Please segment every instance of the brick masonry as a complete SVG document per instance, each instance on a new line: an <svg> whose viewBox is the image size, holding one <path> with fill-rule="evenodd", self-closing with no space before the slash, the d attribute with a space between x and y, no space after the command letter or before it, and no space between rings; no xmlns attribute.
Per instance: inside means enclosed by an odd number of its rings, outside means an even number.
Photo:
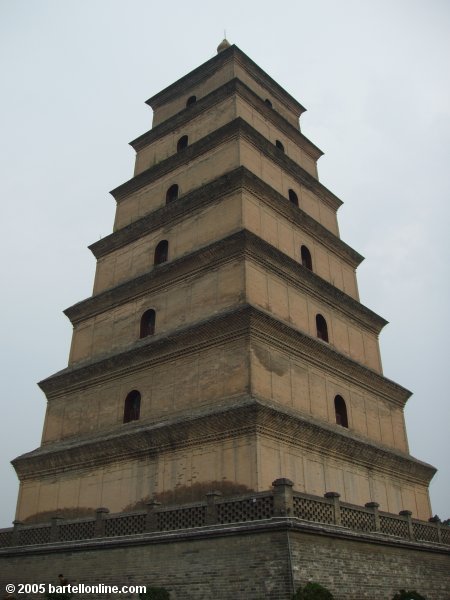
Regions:
<svg viewBox="0 0 450 600"><path fill-rule="evenodd" d="M449 549L448 531L426 521L432 515L427 487L436 469L409 457L402 409L411 392L382 377L378 335L386 321L359 304L355 269L362 257L340 240L336 212L342 202L318 181L316 163L322 152L300 133L298 119L304 108L237 48L230 47L147 101L154 110L153 130L132 143L137 152L134 177L111 192L117 203L114 233L90 247L98 259L93 296L65 311L75 325L68 368L39 383L49 400L42 447L13 461L21 483L14 531L0 531L0 570L0 583L57 582L58 572L82 584L150 584L167 586L173 599L290 599L295 587L311 579L326 584L338 600L387 599L402 587L417 589L430 600L450 600ZM275 476L284 488L271 498L258 495L261 515L244 500L229 506L212 502L180 511L106 517L106 509L98 509L95 517L75 524L59 522L62 513L86 514L106 505L114 513L122 513L147 499L199 484L221 481L264 495ZM139 420L124 419L124 401L131 390L138 390L142 401ZM141 336L140 320L150 308L157 313L155 336ZM51 526L22 527L18 521L37 515L53 515ZM155 264L154 250L163 241L170 247L167 264ZM340 427L335 401L339 397L348 409L348 426ZM328 334L318 330L318 317L328 324ZM81 533L85 540L56 542ZM311 265L303 264L302 247L308 251ZM179 152L179 134L190 143ZM177 198L166 194L176 184ZM292 484L303 494L293 496Z"/></svg>
<svg viewBox="0 0 450 600"><path fill-rule="evenodd" d="M47 582L57 584L57 576L61 571L73 583L122 585L139 584L161 585L170 589L172 600L187 599L259 600L289 600L293 588L310 580L321 582L332 591L336 600L388 600L399 588L416 589L429 600L450 600L450 550L438 545L388 539L318 525L306 524L290 518L279 518L259 522L191 529L178 532L145 534L119 538L0 550L0 589L4 590L6 583L32 582Z"/></svg>

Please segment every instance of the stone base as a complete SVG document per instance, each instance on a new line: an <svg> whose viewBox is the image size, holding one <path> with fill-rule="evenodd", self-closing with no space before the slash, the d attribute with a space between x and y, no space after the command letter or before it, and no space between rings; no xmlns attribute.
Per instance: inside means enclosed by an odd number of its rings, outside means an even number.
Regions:
<svg viewBox="0 0 450 600"><path fill-rule="evenodd" d="M230 525L220 525L180 531L148 534L4 549L0 550L0 589L5 590L6 583L51 583L58 586L57 574L62 573L73 583L116 585L145 585L164 586L170 590L172 599L219 600L260 600L264 598L275 600L289 600L293 591L310 580L322 583L332 592L336 600L389 599L401 588L418 591L429 600L450 600L450 550L441 545L397 540L377 534L354 533L342 528L308 523L289 518L277 518L264 521Z"/></svg>

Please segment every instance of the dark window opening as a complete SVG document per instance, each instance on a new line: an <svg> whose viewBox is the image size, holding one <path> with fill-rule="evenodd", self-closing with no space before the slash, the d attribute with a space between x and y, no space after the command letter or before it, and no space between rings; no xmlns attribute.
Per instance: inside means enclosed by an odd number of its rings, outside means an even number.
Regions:
<svg viewBox="0 0 450 600"><path fill-rule="evenodd" d="M312 271L313 270L312 265L312 259L311 254L308 248L304 245L302 245L301 248L301 262L303 266Z"/></svg>
<svg viewBox="0 0 450 600"><path fill-rule="evenodd" d="M168 188L166 195L166 204L167 204L178 199L178 196L179 188L177 184L174 184Z"/></svg>
<svg viewBox="0 0 450 600"><path fill-rule="evenodd" d="M276 140L275 144L277 148L283 152L285 151L284 148L284 146L280 140Z"/></svg>
<svg viewBox="0 0 450 600"><path fill-rule="evenodd" d="M269 106L271 109L272 107L272 103L268 98L266 99L265 100L265 104Z"/></svg>
<svg viewBox="0 0 450 600"><path fill-rule="evenodd" d="M139 391L133 389L127 396L125 400L124 406L124 410L123 423L127 423L135 420L139 420L140 413L141 395Z"/></svg>
<svg viewBox="0 0 450 600"><path fill-rule="evenodd" d="M288 194L289 199L291 203L298 207L299 206L298 197L295 191L291 189L289 189Z"/></svg>
<svg viewBox="0 0 450 600"><path fill-rule="evenodd" d="M161 240L157 245L155 249L154 256L154 265L158 265L167 261L168 259L168 249L169 245L167 240Z"/></svg>
<svg viewBox="0 0 450 600"><path fill-rule="evenodd" d="M189 97L186 102L186 107L188 107L194 104L197 100L196 96L194 95L193 95Z"/></svg>
<svg viewBox="0 0 450 600"><path fill-rule="evenodd" d="M348 428L348 420L347 413L346 404L343 398L339 395L337 395L334 400L335 407L336 423L344 427Z"/></svg>
<svg viewBox="0 0 450 600"><path fill-rule="evenodd" d="M177 152L179 152L185 149L188 145L188 136L186 135L184 135L178 140L177 145Z"/></svg>
<svg viewBox="0 0 450 600"><path fill-rule="evenodd" d="M316 321L317 337L322 340L326 342L328 342L329 341L327 324L325 319L321 314L317 314L316 317Z"/></svg>
<svg viewBox="0 0 450 600"><path fill-rule="evenodd" d="M155 331L155 326L156 314L153 309L149 309L143 314L141 318L140 329L140 338L142 338L153 335Z"/></svg>

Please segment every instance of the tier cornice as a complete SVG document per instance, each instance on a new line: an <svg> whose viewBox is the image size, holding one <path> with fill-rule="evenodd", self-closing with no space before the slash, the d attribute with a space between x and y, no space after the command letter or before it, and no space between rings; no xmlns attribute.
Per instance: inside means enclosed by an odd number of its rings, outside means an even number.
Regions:
<svg viewBox="0 0 450 600"><path fill-rule="evenodd" d="M344 242L337 236L305 212L300 208L294 205L286 198L254 174L243 166L245 177L243 185L247 190L253 192L257 197L268 205L275 211L295 224L310 235L318 242L329 248L333 252L342 258L347 263L355 269L364 259L364 257Z"/></svg>
<svg viewBox="0 0 450 600"><path fill-rule="evenodd" d="M296 356L301 359L353 384L364 388L370 393L375 394L402 408L411 395L410 391L368 367L346 356L329 344L292 327L286 322L259 308L251 307L251 339L260 341L263 345L271 346L292 356Z"/></svg>
<svg viewBox="0 0 450 600"><path fill-rule="evenodd" d="M89 248L94 255L98 259L122 247L159 228L172 225L184 218L193 214L198 210L237 190L242 187L247 170L242 166L232 171L180 197L176 202L172 202L153 211L120 229L91 244Z"/></svg>
<svg viewBox="0 0 450 600"><path fill-rule="evenodd" d="M260 112L266 120L271 122L281 131L310 155L314 160L318 160L324 153L279 113L269 106L245 84L236 77L209 94L200 99L193 105L181 111L130 142L131 146L138 152L156 140L178 129L223 100L237 94L244 99L254 108Z"/></svg>
<svg viewBox="0 0 450 600"><path fill-rule="evenodd" d="M229 62L233 60L237 62L251 75L254 80L268 90L282 103L290 108L293 112L299 116L306 110L298 101L285 90L273 79L241 50L235 45L231 45L228 49L224 50L189 73L167 87L147 100L146 102L152 109L156 109L166 103L181 95L186 95L190 89L207 79L215 72Z"/></svg>
<svg viewBox="0 0 450 600"><path fill-rule="evenodd" d="M270 157L273 161L281 167L300 183L312 191L327 205L336 212L343 203L340 199L314 177L294 161L290 158L244 120L238 118L242 131L243 136L248 140L261 152L266 156Z"/></svg>
<svg viewBox="0 0 450 600"><path fill-rule="evenodd" d="M245 167L241 166L211 182L181 197L178 201L159 208L90 245L89 248L97 259L138 239L143 235L159 228L176 222L188 215L192 215L194 211L240 188L246 189L254 193L274 210L300 227L320 243L326 246L339 256L354 269L362 262L363 257L334 234L301 209L292 205L287 199L250 171Z"/></svg>
<svg viewBox="0 0 450 600"><path fill-rule="evenodd" d="M342 205L342 201L303 168L277 148L268 140L240 117L238 117L190 146L183 151L172 156L149 168L116 188L110 192L117 202L124 200L128 195L142 188L178 167L189 163L195 158L211 150L227 140L241 136L246 139L255 146L257 150L263 153L287 172L300 183L312 191L328 205L332 210L336 210Z"/></svg>
<svg viewBox="0 0 450 600"><path fill-rule="evenodd" d="M127 281L78 303L64 310L64 314L75 324L85 319L108 310L122 303L157 290L198 275L213 268L217 268L221 264L234 260L243 249L244 230L201 248L189 254L157 266L147 273Z"/></svg>
<svg viewBox="0 0 450 600"><path fill-rule="evenodd" d="M74 325L81 321L111 309L116 306L145 294L153 293L163 288L190 277L198 276L202 272L217 268L221 264L242 258L250 257L275 275L282 275L290 284L342 313L349 319L378 335L387 321L363 305L303 266L293 259L249 231L242 230L178 259L161 265L145 274L121 284L76 304L63 311Z"/></svg>
<svg viewBox="0 0 450 600"><path fill-rule="evenodd" d="M246 236L246 255L254 259L262 266L276 275L282 275L284 280L321 302L327 304L331 309L336 309L343 314L350 320L378 335L388 322L383 318L359 302L325 280L276 248L261 238L247 231Z"/></svg>
<svg viewBox="0 0 450 600"><path fill-rule="evenodd" d="M178 356L190 355L194 352L239 339L246 339L248 343L260 342L304 361L379 396L402 408L412 393L404 388L371 369L344 355L326 343L299 330L295 329L289 324L260 309L247 304L243 304L193 324L180 327L170 332L138 340L132 346L84 361L71 366L40 382L39 385L49 400L62 394L82 389L89 385L100 384L113 378L141 370L152 364L164 362Z"/></svg>
<svg viewBox="0 0 450 600"><path fill-rule="evenodd" d="M21 480L38 477L53 476L61 472L105 466L119 462L153 457L166 451L183 450L208 443L216 443L225 439L256 435L284 441L292 446L316 452L328 458L335 456L341 461L347 460L354 464L388 475L400 476L412 483L428 484L435 473L435 468L404 453L368 439L354 432L287 408L273 404L254 396L246 395L230 398L220 406L208 406L155 423L141 421L87 436L70 438L46 445L14 459L12 463Z"/></svg>

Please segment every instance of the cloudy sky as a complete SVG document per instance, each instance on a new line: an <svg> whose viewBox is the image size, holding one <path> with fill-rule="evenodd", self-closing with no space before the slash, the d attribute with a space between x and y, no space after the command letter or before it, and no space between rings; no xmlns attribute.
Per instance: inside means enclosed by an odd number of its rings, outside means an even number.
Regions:
<svg viewBox="0 0 450 600"><path fill-rule="evenodd" d="M14 517L18 483L9 460L39 445L46 400L35 383L66 366L72 329L62 310L91 294L95 262L86 246L111 232L115 205L108 191L132 176L133 152L127 143L151 127L151 111L143 101L214 55L224 33L309 110L302 118L302 131L326 153L319 161L320 180L346 203L338 212L342 238L367 258L358 269L361 301L390 321L380 339L385 375L415 392L405 409L411 454L439 468L431 487L432 512L450 518L450 404L448 396L449 275L450 125L449 35L450 3L445 0L335 0L295 1L159 2L148 0L0 0L0 62L2 92L0 98L2 212L1 313L0 527L9 526Z"/></svg>

